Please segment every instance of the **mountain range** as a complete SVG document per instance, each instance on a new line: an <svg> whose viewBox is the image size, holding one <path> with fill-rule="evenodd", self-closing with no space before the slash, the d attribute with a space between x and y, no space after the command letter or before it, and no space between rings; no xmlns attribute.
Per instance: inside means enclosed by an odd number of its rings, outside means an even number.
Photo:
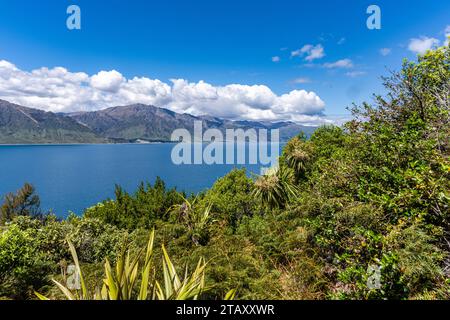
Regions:
<svg viewBox="0 0 450 320"><path fill-rule="evenodd" d="M137 104L125 106L119 106L97 111L69 113L59 113L47 112L14 104L4 100L0 100L0 144L47 144L70 143L119 143L152 142L169 142L172 132L176 129L183 128L192 133L195 121L202 121L204 130L211 128L218 129L223 132L227 129L280 129L280 140L286 141L302 131L307 135L312 134L316 127L301 126L292 122L238 121L234 121L208 116L195 116L188 114L181 114L162 108L149 105Z"/></svg>

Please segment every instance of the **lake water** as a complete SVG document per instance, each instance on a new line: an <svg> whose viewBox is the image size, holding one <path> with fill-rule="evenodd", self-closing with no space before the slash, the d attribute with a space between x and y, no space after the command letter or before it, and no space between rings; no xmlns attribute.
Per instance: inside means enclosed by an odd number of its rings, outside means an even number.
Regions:
<svg viewBox="0 0 450 320"><path fill-rule="evenodd" d="M223 176L235 167L243 167L231 165L174 165L171 160L171 154L174 144L149 144L145 145L129 144L122 145L47 145L25 146L0 146L0 198L9 192L15 191L28 182L34 185L41 199L41 205L44 210L52 210L58 217L66 217L70 210L81 215L84 209L110 197L114 197L114 188L115 184L121 185L127 191L134 192L141 181L153 183L157 176L161 177L168 187L176 187L187 192L198 192L212 186L215 180ZM245 165L249 172L260 173L262 165Z"/></svg>

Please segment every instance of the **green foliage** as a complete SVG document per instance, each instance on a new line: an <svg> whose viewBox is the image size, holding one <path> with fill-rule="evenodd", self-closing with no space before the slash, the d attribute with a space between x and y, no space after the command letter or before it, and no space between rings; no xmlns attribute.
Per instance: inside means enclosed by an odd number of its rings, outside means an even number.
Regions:
<svg viewBox="0 0 450 320"><path fill-rule="evenodd" d="M258 207L258 204L252 195L253 185L252 180L248 178L245 169L234 169L224 177L217 180L211 189L208 190L202 200L203 207L211 206L211 210L214 214L214 219L222 221L233 228L236 228L242 218L254 214Z"/></svg>
<svg viewBox="0 0 450 320"><path fill-rule="evenodd" d="M204 284L204 272L206 265L201 258L193 272L189 277L186 269L184 279L181 279L164 246L162 246L163 257L162 262L163 269L162 274L163 281L162 285L157 279L157 269L153 262L154 231L152 231L149 238L144 254L144 250L140 250L134 257L131 257L131 250L124 246L118 257L115 268L111 267L109 260L107 259L104 266L104 276L102 289L89 289L86 283L76 250L73 244L69 240L69 246L79 279L80 283L80 290L73 289L55 280L52 280L65 296L69 300L149 300L182 300L197 299L199 295L206 291ZM50 299L35 291L36 296L42 300L48 300ZM229 298L233 297L233 291L226 295ZM140 260L144 259L141 269ZM140 273L140 281L137 280Z"/></svg>
<svg viewBox="0 0 450 320"><path fill-rule="evenodd" d="M0 225L9 222L18 216L37 216L40 212L40 201L39 197L35 193L35 189L31 184L26 183L21 189L16 192L16 194L10 193L5 196L3 205L0 208Z"/></svg>
<svg viewBox="0 0 450 320"><path fill-rule="evenodd" d="M313 153L312 147L311 143L302 140L301 137L295 137L287 143L283 151L286 164L289 168L293 169L297 179L297 181L302 178L304 178Z"/></svg>
<svg viewBox="0 0 450 320"><path fill-rule="evenodd" d="M283 166L269 169L264 175L257 178L254 187L253 196L259 200L264 205L271 209L284 209L290 200L296 197L298 191L294 183L294 174L292 170Z"/></svg>
<svg viewBox="0 0 450 320"><path fill-rule="evenodd" d="M192 202L184 198L184 202L180 205L176 205L171 208L170 212L175 215L176 221L184 225L188 229L190 236L192 240L195 245L206 244L208 239L208 230L209 224L213 222L211 213L211 209L212 205L210 205L200 211L199 209L195 207L197 199L196 197Z"/></svg>
<svg viewBox="0 0 450 320"><path fill-rule="evenodd" d="M347 167L346 175L340 176L342 194L335 194L334 188L324 187L328 181L321 178L327 173L312 175L313 179L318 179L319 190L327 200L331 196L345 196L351 203L355 201L362 203L367 213L362 216L342 202L343 207L333 212L328 217L331 221L330 226L340 227L331 232L319 231L321 241L329 246L333 242L336 247L338 280L344 283L335 287L338 297L351 298L406 298L416 296L442 286L445 281L442 268L443 257L449 254L445 236L448 231L449 196L448 145L442 137L448 136L449 128L448 98L450 73L449 68L449 48L442 48L420 57L417 63L405 62L402 71L384 80L389 93L386 97L376 96L375 106L365 105L353 109L356 119L346 125L349 133L342 148L347 153L333 152L331 161L338 161L337 171ZM380 265L382 272L382 288L374 291L366 288L367 269L370 264ZM342 229L342 222L349 225Z"/></svg>
<svg viewBox="0 0 450 320"><path fill-rule="evenodd" d="M0 297L5 296L16 299L26 299L33 287L41 287L48 283L47 276L53 268L44 251L40 251L32 236L29 232L21 230L18 226L12 226L0 235Z"/></svg>
<svg viewBox="0 0 450 320"><path fill-rule="evenodd" d="M44 220L38 220L23 216L15 219L0 236L0 295L24 298L28 298L33 290L49 285L48 275L66 267L70 258L70 253L67 248L66 239L72 239L75 247L79 254L80 261L84 263L100 263L107 257L115 261L118 250L126 241L128 233L110 225L106 225L97 219L77 218L72 217L65 221L59 221L50 215Z"/></svg>
<svg viewBox="0 0 450 320"><path fill-rule="evenodd" d="M163 181L159 177L153 186L149 184L145 185L142 183L133 196L124 191L121 187L117 186L115 192L116 200L108 200L86 210L84 217L96 218L120 228L126 228L132 230L138 228L151 228L154 224L155 220L163 218L172 206L183 202L184 194L178 193L175 189L167 190Z"/></svg>

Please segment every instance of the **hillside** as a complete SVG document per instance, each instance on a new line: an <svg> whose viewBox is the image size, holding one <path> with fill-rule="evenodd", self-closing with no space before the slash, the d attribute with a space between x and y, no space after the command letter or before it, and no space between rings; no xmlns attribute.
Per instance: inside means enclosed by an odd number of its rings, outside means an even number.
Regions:
<svg viewBox="0 0 450 320"><path fill-rule="evenodd" d="M276 123L251 121L233 121L207 116L196 117L188 114L180 114L169 110L148 105L137 104L135 105L115 107L93 112L75 113L69 115L80 123L90 128L98 135L116 141L134 141L139 139L150 141L170 141L170 137L173 131L180 128L184 128L193 133L194 121L202 121L205 130L211 128L220 129L223 133L227 129L232 129L241 128L245 130L252 128L259 129L280 129L280 139L285 142L303 130L307 135L311 135L315 128L302 126L289 122L280 122Z"/></svg>
<svg viewBox="0 0 450 320"><path fill-rule="evenodd" d="M94 143L105 142L105 139L99 137L94 134L92 130L82 125L70 117L40 110L28 108L0 100L0 144L21 144L74 143Z"/></svg>
<svg viewBox="0 0 450 320"><path fill-rule="evenodd" d="M187 114L180 114L169 110L148 105L137 104L133 105L114 107L103 110L91 112L81 112L68 114L47 112L18 105L0 99L0 144L20 144L85 143L126 143L141 140L153 142L170 142L171 135L174 130L182 128L186 129L193 133L194 121L202 121L205 130L211 128L220 129L223 133L227 129L280 129L280 140L286 141L303 131L308 135L312 134L315 128L301 126L291 122L279 122L233 121L207 116L197 117Z"/></svg>

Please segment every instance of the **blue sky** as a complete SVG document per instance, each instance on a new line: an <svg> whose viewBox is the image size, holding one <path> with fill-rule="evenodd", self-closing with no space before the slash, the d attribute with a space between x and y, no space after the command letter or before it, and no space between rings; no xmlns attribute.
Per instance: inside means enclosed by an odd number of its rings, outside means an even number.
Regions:
<svg viewBox="0 0 450 320"><path fill-rule="evenodd" d="M158 79L172 90L175 85L169 79L185 79L185 83L178 83L177 88L190 88L188 101L173 103L173 97L155 100L161 104L168 103L173 110L195 113L215 113L214 109L227 109L226 101L244 105L247 98L252 100L248 109L233 106L231 111L218 111L215 115L242 118L270 117L267 108L277 109L274 119L289 119L287 114L297 108L298 114L326 116L330 118L346 114L345 108L352 103L370 99L372 93L382 91L379 78L389 69L398 69L403 58L414 59L417 51L445 40L446 27L450 25L450 0L421 1L417 0L375 1L353 0L306 1L270 0L249 1L239 0L145 1L101 0L70 0L12 1L0 0L0 59L14 65L18 79L24 79L24 84L36 83L38 79L30 79L32 70L62 66L70 73L84 73L91 77L102 71L116 70L123 78L121 83L134 77ZM4 67L3 86L0 80L0 97L54 111L70 111L98 94L89 90L85 100L78 102L63 96L51 100L44 95L23 93L27 97L20 97L20 90L12 86L11 66ZM204 86L194 86L202 80L213 88L226 86L230 84L267 86L277 98L276 103L263 95L268 94L261 87L244 90L245 101L235 97L235 89L242 95L242 88L234 88L219 94L234 97L208 107L195 107L196 97ZM92 84L92 78L80 77L80 87L91 85L103 95L97 106L94 99L86 109L103 108L110 104L142 99L135 88L118 93L120 85L109 87ZM369 30L366 26L366 8L375 3L382 9L382 30ZM66 8L72 4L79 5L82 15L82 29L69 31L66 27ZM294 90L303 90L316 96L280 99ZM73 94L74 88L65 92L59 89L50 95ZM99 81L110 76L117 76L105 73ZM311 47L319 54L311 56ZM294 101L290 107L279 106ZM315 104L311 108L301 103ZM159 90L152 81L153 90Z"/></svg>

